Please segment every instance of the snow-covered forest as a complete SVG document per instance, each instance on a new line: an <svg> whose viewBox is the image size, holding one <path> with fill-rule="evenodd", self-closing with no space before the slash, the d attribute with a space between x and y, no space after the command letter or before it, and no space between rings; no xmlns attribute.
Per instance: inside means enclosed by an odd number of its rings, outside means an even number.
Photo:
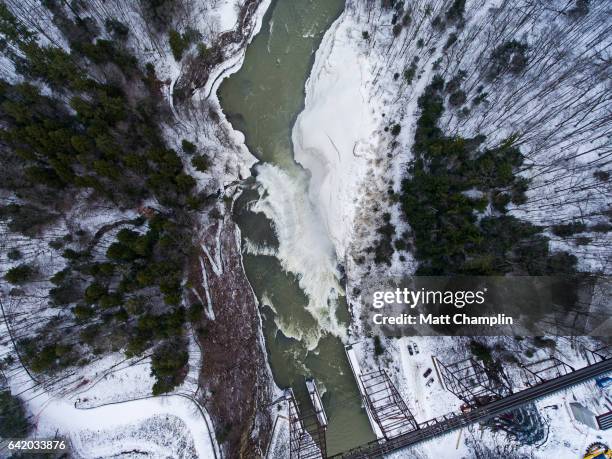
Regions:
<svg viewBox="0 0 612 459"><path fill-rule="evenodd" d="M610 131L609 96L610 85L610 4L606 2L521 2L467 1L447 2L391 1L378 8L378 2L349 2L334 38L336 46L348 38L358 47L368 67L360 83L378 127L370 136L377 140L372 155L365 154L361 174L352 174L352 182L369 184L367 194L356 205L358 229L352 239L355 249L353 259L387 261L391 256L406 269L414 269L415 237L402 214L402 187L415 164L413 146L423 105L418 102L437 76L443 105L436 126L448 139L473 139L472 153L511 147L520 153L520 161L511 166L515 183L506 183L491 195L492 201L477 203L479 219L504 213L537 226L537 232L548 239L551 251L565 251L575 256L578 270L608 273L610 258L610 183L609 179ZM467 184L459 190L472 202L485 197L477 184ZM327 60L342 59L341 50ZM381 205L380 196L386 196L386 204ZM381 220L391 222L389 226L379 224ZM379 234L370 231L378 224Z"/></svg>
<svg viewBox="0 0 612 459"><path fill-rule="evenodd" d="M212 89L221 75L238 65L247 43L258 28L266 5L258 1L118 1L9 1L0 3L1 65L0 100L2 167L0 182L0 297L3 319L1 367L4 405L14 413L15 429L0 433L2 437L66 435L85 454L111 454L131 448L124 437L141 438L140 449L175 457L211 457L220 454L252 456L266 447L269 421L265 403L273 389L260 336L256 302L235 299L232 290L250 291L240 263L238 232L228 213L236 182L248 175L253 160L223 117ZM111 420L139 399L141 413L123 420L135 434L121 433ZM152 432L174 432L187 424L184 441L164 445ZM246 349L241 356L247 363L239 367L225 353L238 351L234 342L238 332ZM91 445L91 437L100 428L109 442ZM242 316L249 333L231 327L236 316ZM81 409L109 420L96 425ZM202 352L212 355L203 365Z"/></svg>
<svg viewBox="0 0 612 459"><path fill-rule="evenodd" d="M346 276L346 292L353 319L348 338L364 372L382 368L390 373L414 415L424 420L446 412L458 401L422 375L431 364L429 354L451 361L477 354L512 373L513 389L521 388L520 365L555 356L578 367L589 361L586 349L600 345L589 338L524 339L486 337L481 339L386 338L368 336L365 290L385 276L470 274L483 275L546 275L588 273L603 290L603 306L609 308L611 245L610 118L610 58L612 10L611 2L571 1L422 1L348 1L344 12L329 30L318 51L306 91L305 109L299 116L293 134L297 160L311 171L310 196L323 218ZM537 406L549 433L536 450L499 431L489 435L475 429L468 432L471 437L456 444L449 438L411 450L412 457L446 457L450 448L459 450L456 457L491 457L494 453L510 457L542 457L537 454L580 454L586 440L569 432L570 418L546 412L546 407L563 405L567 396L605 412L605 396L591 388L576 389Z"/></svg>

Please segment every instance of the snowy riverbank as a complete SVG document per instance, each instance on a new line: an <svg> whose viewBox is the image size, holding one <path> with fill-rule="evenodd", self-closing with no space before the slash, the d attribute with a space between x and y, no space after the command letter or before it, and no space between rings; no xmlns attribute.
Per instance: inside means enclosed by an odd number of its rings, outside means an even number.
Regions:
<svg viewBox="0 0 612 459"><path fill-rule="evenodd" d="M296 120L292 134L295 159L310 172L309 195L314 207L320 214L326 230L335 247L338 259L342 260L351 241L355 213L367 174L368 162L379 141L376 131L377 123L373 109L368 100L368 87L372 76L368 58L357 44L363 38L351 19L350 12L345 11L327 32L317 52L314 64L306 86L305 107Z"/></svg>

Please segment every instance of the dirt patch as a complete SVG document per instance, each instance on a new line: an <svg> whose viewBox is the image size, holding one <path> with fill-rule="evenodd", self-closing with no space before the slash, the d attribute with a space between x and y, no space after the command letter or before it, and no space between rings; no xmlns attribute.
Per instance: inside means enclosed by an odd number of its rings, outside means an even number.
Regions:
<svg viewBox="0 0 612 459"><path fill-rule="evenodd" d="M265 351L261 344L261 329L256 301L242 267L236 224L227 217L214 223L203 231L201 243L207 250L199 249L192 259L190 281L197 294L192 294L192 301L202 301L205 311L214 311L214 320L205 313L197 332L203 351L203 364L199 382L204 395L202 401L213 418L216 436L228 458L245 458L262 457L270 437L272 421L268 408L272 395L272 381L267 365Z"/></svg>

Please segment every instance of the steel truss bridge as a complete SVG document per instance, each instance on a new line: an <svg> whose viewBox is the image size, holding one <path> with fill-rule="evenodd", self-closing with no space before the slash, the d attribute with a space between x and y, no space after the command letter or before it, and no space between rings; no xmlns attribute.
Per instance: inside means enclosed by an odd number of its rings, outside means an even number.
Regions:
<svg viewBox="0 0 612 459"><path fill-rule="evenodd" d="M588 381L612 371L612 354L606 349L602 348L591 352L596 362L577 370L555 358L548 359L523 366L526 377L527 388L513 393L503 379L490 378L481 363L472 359L466 359L447 366L438 361L441 378L447 388L465 402L469 411L461 413L452 413L420 423L415 422L413 417L408 412L404 402L399 403L397 410L405 421L404 425L410 425L410 430L396 436L379 439L342 453L329 457L339 459L378 458L401 449L436 437L478 422L483 422L507 412L554 393ZM365 393L364 402L372 412L374 419L378 418L375 405ZM395 399L395 392L391 387L389 400ZM385 415L391 409L387 403L384 408ZM384 378L384 382L388 383L388 378Z"/></svg>

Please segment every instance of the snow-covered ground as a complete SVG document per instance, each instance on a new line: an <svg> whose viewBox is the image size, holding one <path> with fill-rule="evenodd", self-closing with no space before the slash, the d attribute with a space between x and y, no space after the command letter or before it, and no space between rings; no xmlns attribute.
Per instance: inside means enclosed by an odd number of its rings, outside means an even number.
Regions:
<svg viewBox="0 0 612 459"><path fill-rule="evenodd" d="M57 435L68 439L76 457L107 457L141 451L155 457L195 457L208 458L219 457L219 449L211 429L212 424L205 409L198 404L195 399L197 388L192 381L197 375L200 367L192 366L184 384L176 389L173 394L157 397L150 396L154 380L150 374L150 358L125 359L121 354L112 354L80 369L64 373L51 379L33 379L17 362L4 373L9 374L8 385L14 395L19 395L25 402L33 427L32 438L51 438ZM12 353L12 345L9 340L0 347L4 355ZM201 359L198 352L191 348L190 363ZM1 329L2 336L8 336L4 322Z"/></svg>
<svg viewBox="0 0 612 459"><path fill-rule="evenodd" d="M40 438L49 438L57 433L67 436L75 452L82 457L103 457L122 456L127 453L148 454L152 457L210 458L218 457L218 452L202 414L192 400L176 395L123 402L91 409L77 409L65 400L40 400L37 405L31 405L32 411L39 420L36 433Z"/></svg>

